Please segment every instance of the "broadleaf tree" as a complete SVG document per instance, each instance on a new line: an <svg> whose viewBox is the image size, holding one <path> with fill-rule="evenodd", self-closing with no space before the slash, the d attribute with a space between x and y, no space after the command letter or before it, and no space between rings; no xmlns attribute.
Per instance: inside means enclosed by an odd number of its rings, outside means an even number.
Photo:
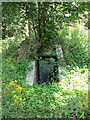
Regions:
<svg viewBox="0 0 90 120"><path fill-rule="evenodd" d="M2 3L3 9L2 15L3 21L2 28L3 26L3 38L5 38L7 36L14 36L17 31L17 34L20 33L24 34L25 40L25 41L28 45L28 50L31 52L28 52L32 54L35 53L40 53L41 49L45 47L47 47L52 44L57 44L58 35L57 31L62 29L65 25L69 25L77 20L82 19L82 16L86 17L85 12L86 11L89 9L88 2L18 2L11 2L7 3ZM27 32L25 28L27 24ZM63 44L61 44L62 46L63 49ZM14 27L13 25L14 23ZM15 26L16 24L16 28ZM11 30L10 28L11 26ZM33 37L33 39L31 38ZM33 36L32 35L33 33Z"/></svg>

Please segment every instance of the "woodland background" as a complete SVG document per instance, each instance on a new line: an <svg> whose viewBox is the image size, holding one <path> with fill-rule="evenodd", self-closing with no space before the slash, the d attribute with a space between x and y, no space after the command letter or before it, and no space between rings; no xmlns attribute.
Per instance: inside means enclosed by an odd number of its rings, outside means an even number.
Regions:
<svg viewBox="0 0 90 120"><path fill-rule="evenodd" d="M89 5L88 7L89 2L18 2L3 2L2 5L3 9L2 10L2 70L3 76L2 85L3 83L2 90L2 118L23 118L21 117L29 118L66 118L83 119L81 118L88 119L88 101L87 99L88 95L87 91L88 91L88 50L88 36L89 22L88 15ZM62 47L64 58L64 62L62 62L63 70L64 68L64 73L66 77L58 82L49 83L48 85L44 84L35 84L32 86L25 84L26 79L26 75L29 69L28 66L31 60L37 60L38 56L43 50L48 48L51 44L61 45Z"/></svg>

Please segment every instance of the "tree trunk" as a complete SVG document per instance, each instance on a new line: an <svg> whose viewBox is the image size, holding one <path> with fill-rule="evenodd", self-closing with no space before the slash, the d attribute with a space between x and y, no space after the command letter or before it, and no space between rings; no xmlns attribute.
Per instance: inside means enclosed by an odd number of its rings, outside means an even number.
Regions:
<svg viewBox="0 0 90 120"><path fill-rule="evenodd" d="M29 8L28 19L28 23L29 35L30 40L28 50L30 50L31 44L31 31L30 18L30 5L28 6Z"/></svg>

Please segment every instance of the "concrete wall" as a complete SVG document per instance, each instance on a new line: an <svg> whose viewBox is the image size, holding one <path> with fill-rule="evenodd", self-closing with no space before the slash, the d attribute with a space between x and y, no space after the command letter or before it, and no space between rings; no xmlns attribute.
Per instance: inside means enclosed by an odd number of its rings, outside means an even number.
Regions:
<svg viewBox="0 0 90 120"><path fill-rule="evenodd" d="M36 61L32 61L30 65L29 66L29 67L33 66L33 69L30 69L32 70L28 72L26 76L26 84L28 84L32 85L36 82L38 81L38 71L36 70L38 70L37 66L37 62ZM63 79L64 78L63 74L63 70L61 66L60 67L60 63L64 61L63 57L63 53L62 50L61 45L56 45L56 53L58 66L59 78L59 79Z"/></svg>
<svg viewBox="0 0 90 120"><path fill-rule="evenodd" d="M31 64L29 66L30 68L32 68L30 71L27 73L27 75L26 75L26 84L30 84L30 85L33 85L34 83L37 82L38 79L38 76L37 76L37 62L36 61L32 61ZM32 68L33 67L33 68Z"/></svg>
<svg viewBox="0 0 90 120"><path fill-rule="evenodd" d="M64 78L63 71L64 71L62 67L61 68L60 63L64 62L63 54L61 45L56 45L56 53L57 57L58 69L59 75L59 79L63 79Z"/></svg>

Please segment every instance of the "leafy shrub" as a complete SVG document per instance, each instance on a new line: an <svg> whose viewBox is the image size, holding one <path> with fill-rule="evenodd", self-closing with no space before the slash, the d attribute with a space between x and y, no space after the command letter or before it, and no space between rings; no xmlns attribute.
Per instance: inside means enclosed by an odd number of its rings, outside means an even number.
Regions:
<svg viewBox="0 0 90 120"><path fill-rule="evenodd" d="M18 98L14 95L16 94L12 92L13 96L14 97L7 97L10 95L11 96L11 95L8 91L7 96L5 92L4 95L5 95L4 98L6 97L7 98L3 101L3 117L9 117L13 118L17 117L21 118L22 117L34 118L38 117L36 118L67 118L67 117L69 118L75 115L75 117L79 118L81 114L87 110L88 105L87 107L86 93L85 91L83 92L76 89L75 89L72 91L63 89L62 86L56 83L51 84L53 85L49 84L48 86L44 84L40 85L36 85L38 84L31 86L27 85L23 85L22 94L22 98L26 100L24 103L25 104L19 103L23 105L21 106L18 106L16 103L21 100L15 101L15 97ZM14 106L11 101L12 99L13 98L14 100L14 104L15 102ZM8 107L8 112L6 112L7 110ZM8 99L10 100L6 101ZM5 104L4 101L6 102Z"/></svg>
<svg viewBox="0 0 90 120"><path fill-rule="evenodd" d="M2 45L3 51L5 47L6 49L4 57L8 57L7 58L11 56L14 52L16 52L17 49L20 44L25 38L22 37L22 34L17 35L12 37L6 37L6 38L2 40Z"/></svg>
<svg viewBox="0 0 90 120"><path fill-rule="evenodd" d="M11 60L7 59L3 59L3 68L4 66L3 73L4 78L3 81L3 91L2 89L3 94L3 98L2 107L3 107L2 116L4 118L24 118L22 117L29 118L69 118L74 116L78 119L83 113L83 118L86 118L87 116L88 101L87 100L87 90L85 89L86 84L88 84L83 75L83 83L82 81L82 77L81 79L74 76L79 75L81 74L87 76L87 71L84 69L81 69L81 70L78 68L70 72L70 77L68 74L66 78L67 79L62 80L62 82L58 83L57 82L49 83L47 86L45 83L40 85L36 84L35 84L32 86L25 84L25 70L22 66L22 70L19 71L20 66L18 62L16 60L12 59ZM76 86L76 85L80 80L80 85L79 87L84 89L78 89ZM7 72L8 76L6 78L6 74ZM6 66L7 64L7 68Z"/></svg>
<svg viewBox="0 0 90 120"><path fill-rule="evenodd" d="M66 53L64 55L66 63L70 69L74 68L70 72L70 74L66 73L67 77L58 83L54 82L51 84L50 82L48 85L44 84L39 85L35 84L32 86L25 84L26 80L26 74L28 70L28 62L27 58L20 58L20 61L16 61L14 58L8 59L8 56L5 56L2 61L3 65L2 69L3 75L3 85L2 90L3 94L2 101L2 108L3 106L2 113L2 117L5 118L24 118L22 117L29 118L70 118L75 116L76 120L77 119L81 116L86 119L88 117L88 113L87 88L87 84L88 84L87 80L87 76L88 74L86 69L84 68L81 69L77 67L77 68L73 66L76 65L80 67L86 65L87 61L86 60L84 65L84 61L87 55L87 45L85 41L86 46L84 47L82 46L83 44L80 39L85 37L86 36L82 37L82 34L79 33L79 29L77 28L73 29L76 31L72 31L70 35L69 30L70 29L66 28L60 32L61 38L59 39L64 40L65 44L61 40L60 42L65 45L64 48ZM77 59L79 59L75 63L76 57L74 59L74 53L75 55L77 54L78 55ZM80 48L77 47L80 42ZM83 59L82 63L78 61ZM82 51L85 52L84 57ZM76 54L76 51L80 51L78 52ZM79 75L80 76L82 77L80 79ZM78 33L78 37L76 36Z"/></svg>
<svg viewBox="0 0 90 120"><path fill-rule="evenodd" d="M75 66L77 66L81 68L86 65L88 65L88 45L87 43L88 37L84 30L85 30L84 28L80 29L79 23L78 25L72 28L67 27L65 28L61 31L59 31L60 38L59 39L59 44L61 44L63 48L64 56L65 61L67 65L69 65L71 69Z"/></svg>
<svg viewBox="0 0 90 120"><path fill-rule="evenodd" d="M13 58L6 58L8 59L4 58L2 60L2 65L3 63L2 67L3 81L5 83L11 82L12 79L16 80L15 79L20 83L18 84L22 83L21 80L22 80L24 84L26 77L25 79L26 75L26 74L28 70L28 60L24 58L20 59L20 61L17 61Z"/></svg>

